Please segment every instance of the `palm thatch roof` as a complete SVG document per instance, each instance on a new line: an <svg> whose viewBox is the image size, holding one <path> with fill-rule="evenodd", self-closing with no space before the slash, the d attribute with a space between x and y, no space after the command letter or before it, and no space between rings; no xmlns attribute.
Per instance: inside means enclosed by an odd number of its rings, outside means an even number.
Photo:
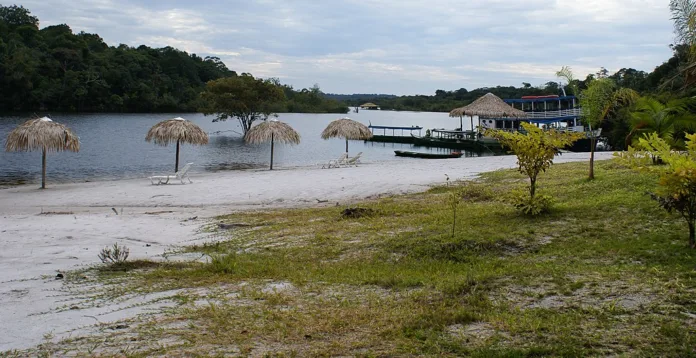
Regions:
<svg viewBox="0 0 696 358"><path fill-rule="evenodd" d="M177 142L186 143L197 145L203 145L208 143L208 134L195 124L189 121L179 117L162 121L153 126L148 132L146 138L147 142L154 141L157 145L167 146L168 144Z"/></svg>
<svg viewBox="0 0 696 358"><path fill-rule="evenodd" d="M486 118L502 118L507 117L524 118L528 115L524 112L514 108L492 93L487 93L487 94L477 99L469 105L455 109L450 112L450 117L475 116Z"/></svg>
<svg viewBox="0 0 696 358"><path fill-rule="evenodd" d="M54 122L50 118L44 117L30 120L22 124L16 128L8 135L5 147L7 151L24 151L45 150L48 152L57 152L69 150L69 151L78 152L80 147L79 137L64 125Z"/></svg>
<svg viewBox="0 0 696 358"><path fill-rule="evenodd" d="M362 140L371 138L373 136L369 128L363 124L346 117L331 122L321 134L322 139L337 138L344 138L348 140Z"/></svg>
<svg viewBox="0 0 696 358"><path fill-rule="evenodd" d="M375 108L379 106L373 103L369 102L364 104L363 104L359 107L364 108Z"/></svg>
<svg viewBox="0 0 696 358"><path fill-rule="evenodd" d="M273 141L290 144L300 144L300 136L292 127L285 123L275 120L269 120L271 121L266 121L250 129L246 135L245 140L247 143L256 144Z"/></svg>

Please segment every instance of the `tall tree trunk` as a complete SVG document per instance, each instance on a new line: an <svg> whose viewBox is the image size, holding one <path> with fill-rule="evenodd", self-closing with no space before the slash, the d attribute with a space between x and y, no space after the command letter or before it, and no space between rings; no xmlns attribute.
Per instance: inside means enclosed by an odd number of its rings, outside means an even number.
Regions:
<svg viewBox="0 0 696 358"><path fill-rule="evenodd" d="M46 187L46 160L47 152L46 147L43 148L42 157L42 178L41 189L45 189Z"/></svg>
<svg viewBox="0 0 696 358"><path fill-rule="evenodd" d="M690 221L688 222L689 228L689 244L692 249L696 247L696 230L695 226L694 221Z"/></svg>
<svg viewBox="0 0 696 358"><path fill-rule="evenodd" d="M590 164L589 177L590 181L595 179L594 172L594 163L595 145L596 139L593 135L591 138L590 146L591 144L591 151Z"/></svg>
<svg viewBox="0 0 696 358"><path fill-rule="evenodd" d="M181 141L177 140L176 149L175 170L175 173L178 172L179 160L180 146L180 142Z"/></svg>
<svg viewBox="0 0 696 358"><path fill-rule="evenodd" d="M274 148L274 133L272 133L271 142L271 157L270 166L270 170L273 170L273 166Z"/></svg>

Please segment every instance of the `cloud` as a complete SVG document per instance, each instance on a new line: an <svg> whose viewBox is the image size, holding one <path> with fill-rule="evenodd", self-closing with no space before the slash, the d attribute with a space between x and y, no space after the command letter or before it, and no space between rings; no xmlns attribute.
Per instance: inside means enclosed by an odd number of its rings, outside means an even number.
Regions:
<svg viewBox="0 0 696 358"><path fill-rule="evenodd" d="M541 84L555 79L554 72L564 65L572 66L579 78L594 72L602 66L612 71L628 66L649 72L672 55L668 45L674 40L668 5L662 0L528 0L524 1L494 0L335 0L329 1L301 0L213 0L156 2L147 0L24 0L24 5L40 18L42 26L67 22L74 30L99 33L110 44L162 46L168 45L201 55L217 55L232 69L264 77L276 77L299 88L319 83L325 91L345 93L355 92L409 94L416 93L429 94L438 89L451 89L501 85L519 85L522 81Z"/></svg>

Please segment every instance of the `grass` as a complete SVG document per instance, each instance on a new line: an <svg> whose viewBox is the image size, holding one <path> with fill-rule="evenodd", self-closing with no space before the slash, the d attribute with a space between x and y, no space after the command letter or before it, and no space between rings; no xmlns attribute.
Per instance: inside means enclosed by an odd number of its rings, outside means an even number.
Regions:
<svg viewBox="0 0 696 358"><path fill-rule="evenodd" d="M142 293L184 289L173 298L175 305L156 317L138 323L130 333L110 332L99 338L100 347L94 352L93 341L74 339L41 348L60 353L94 354L108 356L190 355L317 356L341 355L366 356L406 356L410 355L504 357L625 355L632 356L696 356L696 277L694 251L687 248L688 230L680 218L664 213L644 192L654 189L656 178L622 169L609 162L597 162L595 181L586 180L586 163L556 165L540 178L540 193L554 196L555 204L550 215L532 218L519 215L514 209L496 199L525 186L524 177L512 170L484 174L479 181L435 188L425 193L363 202L358 205L375 211L371 216L355 219L341 219L341 208L328 208L241 212L219 218L226 223L243 223L251 226L220 232L226 240L186 249L211 255L209 263L161 264L143 262L93 273L125 291ZM458 211L456 234L451 236L451 210L446 203L448 193L463 189L464 200Z"/></svg>

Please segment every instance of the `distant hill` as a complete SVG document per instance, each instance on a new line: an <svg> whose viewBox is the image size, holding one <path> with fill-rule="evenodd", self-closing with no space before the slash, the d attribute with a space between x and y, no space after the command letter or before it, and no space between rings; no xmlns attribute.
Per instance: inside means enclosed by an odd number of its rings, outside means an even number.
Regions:
<svg viewBox="0 0 696 358"><path fill-rule="evenodd" d="M366 99L364 100L370 99L370 100L382 98L397 98L398 96L391 94L340 94L324 93L324 97L330 99L341 101L352 101Z"/></svg>

